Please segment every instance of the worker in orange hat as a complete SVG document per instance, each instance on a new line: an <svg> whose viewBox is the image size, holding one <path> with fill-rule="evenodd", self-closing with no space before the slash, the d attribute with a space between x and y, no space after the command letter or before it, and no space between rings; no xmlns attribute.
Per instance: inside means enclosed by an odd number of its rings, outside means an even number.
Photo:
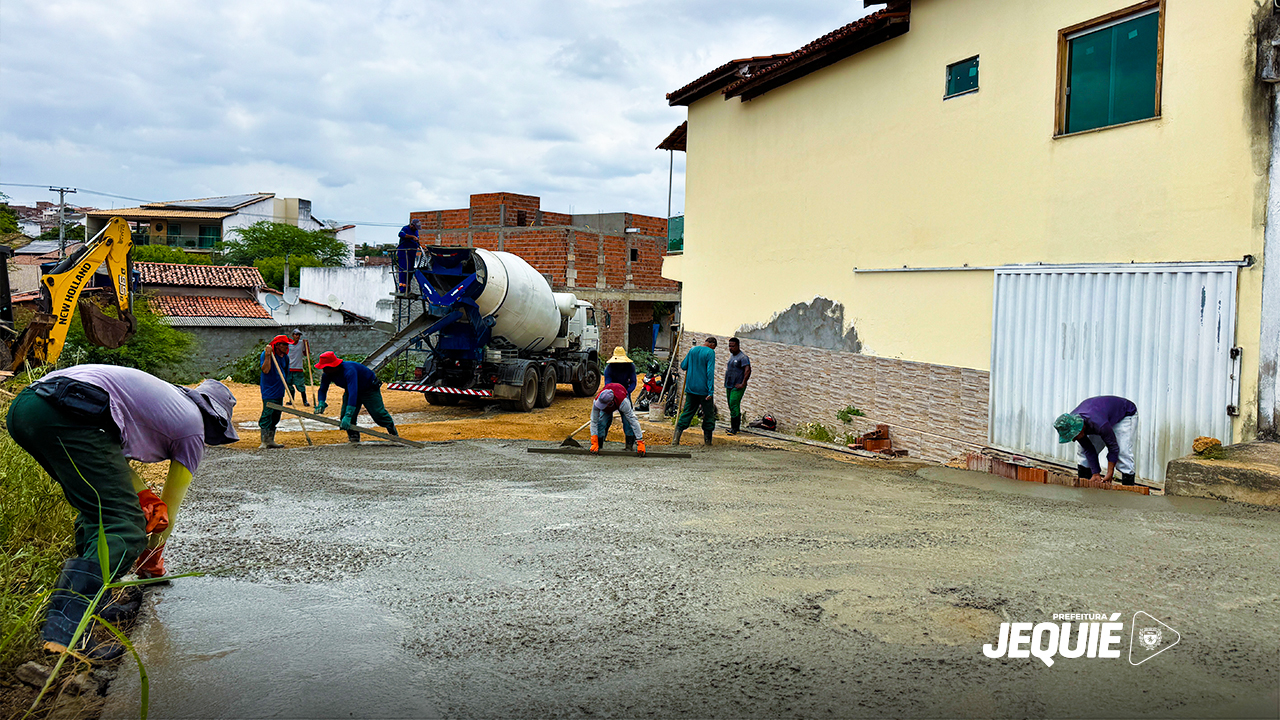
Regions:
<svg viewBox="0 0 1280 720"><path fill-rule="evenodd" d="M263 405L263 409L258 422L260 430L260 449L279 448L285 447L275 442L275 433L282 414L280 410L273 410L267 407L268 401L282 406L287 390L284 379L289 371L289 359L290 339L284 335L276 335L260 355L260 377L259 381Z"/></svg>

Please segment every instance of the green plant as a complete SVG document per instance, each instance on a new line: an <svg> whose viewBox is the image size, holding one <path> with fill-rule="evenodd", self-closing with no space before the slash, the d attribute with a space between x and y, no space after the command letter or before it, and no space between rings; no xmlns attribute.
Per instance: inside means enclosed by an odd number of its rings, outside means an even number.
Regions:
<svg viewBox="0 0 1280 720"><path fill-rule="evenodd" d="M865 417L867 413L851 405L848 406L836 412L837 418L846 424L851 423L854 417Z"/></svg>
<svg viewBox="0 0 1280 720"><path fill-rule="evenodd" d="M212 261L208 254L198 253L188 253L180 249L163 245L135 245L132 250L132 259L137 262L173 263L178 264L210 265Z"/></svg>
<svg viewBox="0 0 1280 720"><path fill-rule="evenodd" d="M855 432L839 432L819 422L802 423L797 427L794 434L799 437L815 441L843 445L851 444L860 436Z"/></svg>
<svg viewBox="0 0 1280 720"><path fill-rule="evenodd" d="M192 336L173 328L151 310L147 298L139 296L134 303L133 313L137 321L137 332L131 339L119 348L113 349L102 348L88 341L79 319L72 318L65 347L59 363L63 367L85 363L98 363L131 367L155 374L164 375L167 370L185 360L195 340ZM112 306L103 310L109 317L117 314Z"/></svg>
<svg viewBox="0 0 1280 720"><path fill-rule="evenodd" d="M238 265L247 265L260 258L282 257L287 254L295 257L312 256L325 266L338 266L344 263L348 255L348 246L331 232L306 230L287 224L260 221L247 227L237 228L231 231L227 240L220 244L219 249L227 263Z"/></svg>
<svg viewBox="0 0 1280 720"><path fill-rule="evenodd" d="M278 290L283 289L283 283L285 260L284 256L277 256L258 259L253 263L260 271L267 285ZM290 271L290 285L297 288L300 283L300 271L302 267L319 267L323 265L322 261L311 255L303 255L299 256L291 256L288 263Z"/></svg>
<svg viewBox="0 0 1280 720"><path fill-rule="evenodd" d="M665 374L667 368L669 364L669 359L658 359L649 351L638 349L628 351L628 356L633 360L638 374L647 373L651 365L656 363L659 374Z"/></svg>
<svg viewBox="0 0 1280 720"><path fill-rule="evenodd" d="M266 339L257 343L252 350L218 369L218 378L229 377L236 382L255 385L259 383L261 372L260 356L266 347Z"/></svg>

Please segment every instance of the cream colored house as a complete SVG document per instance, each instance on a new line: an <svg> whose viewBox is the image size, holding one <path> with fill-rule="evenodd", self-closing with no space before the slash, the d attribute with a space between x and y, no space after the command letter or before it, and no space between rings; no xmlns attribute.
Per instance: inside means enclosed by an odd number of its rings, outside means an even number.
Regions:
<svg viewBox="0 0 1280 720"><path fill-rule="evenodd" d="M663 273L682 282L686 337L738 335L755 368L743 408L750 417L771 411L785 427L816 420L840 428L833 412L850 404L867 412L866 423L890 422L895 446L938 461L985 445L1074 465L1069 446L1058 446L1051 422L1092 394L1124 394L1139 406L1138 475L1158 484L1168 459L1185 454L1198 434L1239 442L1273 430L1280 313L1272 291L1263 327L1264 247L1268 240L1273 92L1257 73L1260 26L1268 23L1272 4L1245 0L1070 0L898 0L787 55L732 61L667 96L671 104L688 106L684 255L669 261Z"/></svg>

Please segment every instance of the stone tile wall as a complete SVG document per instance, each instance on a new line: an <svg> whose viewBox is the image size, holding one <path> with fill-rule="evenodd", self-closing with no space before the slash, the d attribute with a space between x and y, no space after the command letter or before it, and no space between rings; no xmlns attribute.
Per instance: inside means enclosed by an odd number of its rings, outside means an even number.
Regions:
<svg viewBox="0 0 1280 720"><path fill-rule="evenodd" d="M847 352L747 339L741 346L751 359L753 371L743 402L744 425L769 412L778 420L780 431L790 433L801 423L818 421L838 432L850 431L859 434L871 431L878 422L890 424L894 449L908 449L910 457L944 462L986 446L990 373L986 371L906 361ZM722 377L728 356L727 337L717 335L717 403L722 421L717 427L727 426L728 414ZM852 404L867 414L846 426L834 413ZM681 346L681 357L696 340L702 342L708 334L687 330Z"/></svg>

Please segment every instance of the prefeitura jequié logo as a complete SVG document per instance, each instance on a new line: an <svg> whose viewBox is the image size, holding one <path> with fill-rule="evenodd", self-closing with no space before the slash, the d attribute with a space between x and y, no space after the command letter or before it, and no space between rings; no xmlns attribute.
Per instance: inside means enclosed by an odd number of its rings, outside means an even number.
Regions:
<svg viewBox="0 0 1280 720"><path fill-rule="evenodd" d="M1050 621L1035 623L1025 622L1001 623L998 643L983 645L983 654L989 658L1037 658L1052 668L1057 658L1117 659L1121 657L1126 633L1125 623L1120 621L1121 613L1106 614L1092 613L1056 613ZM1139 665L1179 643L1180 633L1144 611L1133 613L1127 633L1129 642L1128 657L1131 665Z"/></svg>

